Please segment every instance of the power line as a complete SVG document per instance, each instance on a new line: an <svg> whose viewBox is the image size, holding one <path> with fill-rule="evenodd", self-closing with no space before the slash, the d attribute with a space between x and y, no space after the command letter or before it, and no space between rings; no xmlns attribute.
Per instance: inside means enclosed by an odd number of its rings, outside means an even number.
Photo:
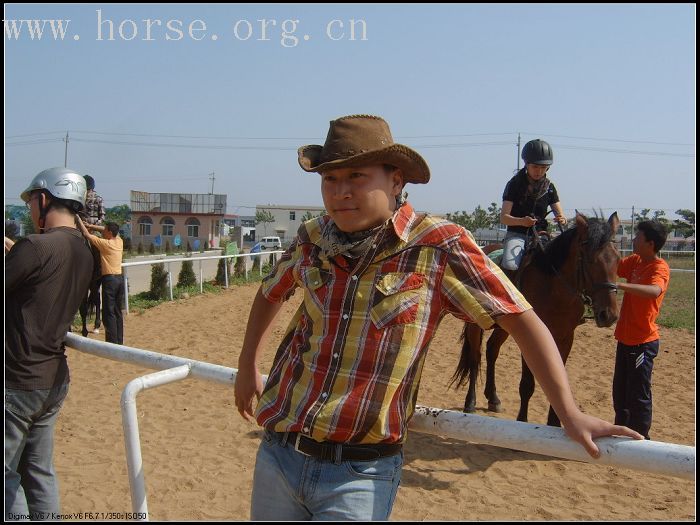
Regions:
<svg viewBox="0 0 700 525"><path fill-rule="evenodd" d="M91 135L104 135L159 138L179 138L205 140L324 140L319 137L301 137L297 136L279 137L222 136L180 135L152 134L141 133L111 132L87 130L73 130L74 133L81 133ZM566 138L604 142L614 142L661 145L678 146L687 147L696 145L692 143L684 143L657 141L621 139L613 138L593 137L575 136L550 133L520 132L528 135L549 137ZM441 138L484 136L492 136L517 135L517 130L507 132L455 134L421 135L398 136L395 138L404 139ZM51 132L40 132L20 135L8 136L4 139L17 138L40 135L63 133L63 131L53 131Z"/></svg>

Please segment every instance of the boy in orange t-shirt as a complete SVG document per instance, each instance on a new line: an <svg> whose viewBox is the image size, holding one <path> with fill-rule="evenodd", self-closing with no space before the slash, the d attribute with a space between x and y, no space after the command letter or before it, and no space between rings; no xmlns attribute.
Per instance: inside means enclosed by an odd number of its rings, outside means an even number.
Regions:
<svg viewBox="0 0 700 525"><path fill-rule="evenodd" d="M665 243L667 234L665 227L657 221L643 221L638 224L637 233L633 241L633 254L623 259L618 266L618 275L628 281L618 283L618 289L625 291L615 335L618 342L612 390L616 424L625 425L637 431L648 440L652 419L652 403L651 380L654 359L659 351L659 332L655 322L670 279L669 265L657 255Z"/></svg>

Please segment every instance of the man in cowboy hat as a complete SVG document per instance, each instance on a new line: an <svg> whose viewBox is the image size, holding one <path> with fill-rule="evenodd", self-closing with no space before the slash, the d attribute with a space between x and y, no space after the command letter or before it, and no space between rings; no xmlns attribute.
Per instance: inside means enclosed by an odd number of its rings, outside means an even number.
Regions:
<svg viewBox="0 0 700 525"><path fill-rule="evenodd" d="M445 220L416 212L401 196L405 183L427 184L431 173L420 155L408 147L394 143L387 123L377 116L355 115L332 120L325 144L299 148L299 164L306 172L319 172L326 215L302 224L297 236L270 275L265 278L252 306L238 366L235 394L237 410L246 420L254 416L253 397L258 397L255 419L266 430L256 460L251 510L252 520L388 520L399 483L408 422L412 416L427 348L444 313L490 328L495 322L512 334L570 437L582 444L594 458L599 453L592 439L613 434L642 438L638 433L583 414L575 404L561 359L550 333L513 285L478 247L468 231ZM264 390L257 362L273 319L297 287L303 289L305 299L291 322L277 352Z"/></svg>

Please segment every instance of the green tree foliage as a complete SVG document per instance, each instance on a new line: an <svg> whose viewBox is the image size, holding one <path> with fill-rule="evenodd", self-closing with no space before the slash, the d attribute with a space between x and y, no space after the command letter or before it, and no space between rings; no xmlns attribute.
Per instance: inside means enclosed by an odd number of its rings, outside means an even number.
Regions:
<svg viewBox="0 0 700 525"><path fill-rule="evenodd" d="M151 280L150 293L151 299L158 300L163 299L163 300L168 298L168 275L165 269L164 263L160 263L158 264L153 264L151 271Z"/></svg>
<svg viewBox="0 0 700 525"><path fill-rule="evenodd" d="M685 239L695 235L695 214L693 211L686 209L680 209L675 211L676 215L682 217L682 219L677 219L673 221L673 226Z"/></svg>
<svg viewBox="0 0 700 525"><path fill-rule="evenodd" d="M225 258L227 259L221 258L223 259L219 259L215 281L217 284L224 285L226 284L225 271L225 267L228 272L229 279L231 275L230 258ZM221 255L224 255L224 252L222 251ZM225 265L229 265L226 268Z"/></svg>
<svg viewBox="0 0 700 525"><path fill-rule="evenodd" d="M321 211L318 215L314 215L311 211L307 211L301 218L301 222L305 222L309 220L311 220L315 218L320 217L326 214L326 210Z"/></svg>
<svg viewBox="0 0 700 525"><path fill-rule="evenodd" d="M140 256L141 255L144 253L144 250L142 242L139 242L138 246L137 247L137 252Z"/></svg>
<svg viewBox="0 0 700 525"><path fill-rule="evenodd" d="M149 253L153 255L154 253L155 255L155 245L152 243L151 242L149 249Z"/></svg>
<svg viewBox="0 0 700 525"><path fill-rule="evenodd" d="M165 253L168 254L172 253L170 242L169 240L166 240L165 247Z"/></svg>
<svg viewBox="0 0 700 525"><path fill-rule="evenodd" d="M262 223L263 225L264 235L266 235L266 228L268 223L274 223L274 218L272 213L266 210L257 210L255 217L255 222L256 226Z"/></svg>
<svg viewBox="0 0 700 525"><path fill-rule="evenodd" d="M183 261L180 272L179 273L177 285L179 287L187 287L196 285L196 279L195 274L193 270L193 261L189 260L190 261Z"/></svg>
<svg viewBox="0 0 700 525"><path fill-rule="evenodd" d="M131 218L131 208L126 204L121 205L105 209L105 222L113 222L121 226L122 225L130 222Z"/></svg>

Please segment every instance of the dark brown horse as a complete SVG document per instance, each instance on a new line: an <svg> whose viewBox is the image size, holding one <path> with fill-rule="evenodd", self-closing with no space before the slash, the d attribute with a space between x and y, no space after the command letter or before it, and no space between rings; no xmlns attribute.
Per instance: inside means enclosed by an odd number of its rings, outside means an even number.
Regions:
<svg viewBox="0 0 700 525"><path fill-rule="evenodd" d="M101 327L101 321L100 317L101 313L100 309L101 303L100 297L101 277L100 253L94 246L90 246L93 257L93 271L89 288L79 307L79 311L82 322L82 333L83 337L87 337L89 332L87 325L88 318L94 315L94 325L96 331Z"/></svg>
<svg viewBox="0 0 700 525"><path fill-rule="evenodd" d="M589 219L577 212L575 227L564 232L548 244L543 250L535 251L529 263L524 262L519 280L522 293L552 334L564 363L566 362L573 343L574 333L583 316L586 304L591 305L597 327L609 327L617 320L616 282L617 266L621 256L611 240L620 224L617 214L613 213L607 221L597 218ZM475 385L480 365L483 331L477 324L467 323L463 331L463 344L460 362L452 380L459 386L467 382L468 388L464 412L474 412L476 402ZM508 337L508 333L496 325L486 344L487 375L484 393L488 400L488 409L499 413L501 403L496 393L495 376L495 364L501 347ZM517 419L521 421L527 421L528 403L534 391L534 376L522 359L522 374L519 388L521 404ZM559 426L559 420L550 406L548 425Z"/></svg>

